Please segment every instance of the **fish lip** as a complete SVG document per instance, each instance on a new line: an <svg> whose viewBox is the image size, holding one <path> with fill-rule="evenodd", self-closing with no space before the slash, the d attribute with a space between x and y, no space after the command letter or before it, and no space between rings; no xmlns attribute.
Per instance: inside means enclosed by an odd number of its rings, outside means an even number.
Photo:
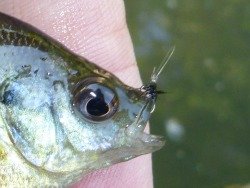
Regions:
<svg viewBox="0 0 250 188"><path fill-rule="evenodd" d="M137 116L133 119L131 124L125 127L125 139L126 145L130 145L132 147L139 148L137 149L142 150L138 147L144 148L146 152L144 153L150 153L159 149L163 147L165 143L165 140L163 136L154 135L149 133L145 132L146 125L147 125L150 118L151 117L152 109L154 109L156 100L155 98L148 97L145 92L140 91L143 97L141 101L141 107L139 111L137 112Z"/></svg>
<svg viewBox="0 0 250 188"><path fill-rule="evenodd" d="M144 143L145 144L148 146L154 147L156 151L157 150L160 149L164 146L166 142L164 137L159 135L155 135L151 134L143 133L141 137L141 139Z"/></svg>
<svg viewBox="0 0 250 188"><path fill-rule="evenodd" d="M137 156L154 152L161 149L165 144L166 141L165 140L163 136L160 136L151 134L144 132L139 132L133 133L135 132L130 132L126 130L125 143L123 143L133 151L133 156Z"/></svg>
<svg viewBox="0 0 250 188"><path fill-rule="evenodd" d="M134 125L133 124L127 127L125 131L128 139L130 143L134 143L131 145L135 146L137 145L142 147L149 148L151 148L149 152L146 153L150 153L160 149L165 145L165 140L164 136L150 134L145 132L145 128L148 123L150 117L149 115L147 119L143 119L141 116L141 120L138 124ZM136 123L136 121L133 122ZM146 149L148 150L150 149Z"/></svg>

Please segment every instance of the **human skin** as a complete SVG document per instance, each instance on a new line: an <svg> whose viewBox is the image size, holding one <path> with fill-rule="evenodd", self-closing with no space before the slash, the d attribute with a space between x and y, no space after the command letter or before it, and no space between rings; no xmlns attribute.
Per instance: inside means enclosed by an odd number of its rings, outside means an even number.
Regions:
<svg viewBox="0 0 250 188"><path fill-rule="evenodd" d="M70 49L80 55L83 56L119 77L122 81L131 86L138 87L142 86L135 58L130 36L126 25L124 3L120 0L65 0L61 1L53 0L24 0L20 1L16 0L0 1L0 11L9 15L13 16L33 25L62 43ZM145 155L126 162L114 165L111 167L94 172L84 177L80 182L76 183L73 187L95 188L148 188L153 188L152 179L151 155Z"/></svg>

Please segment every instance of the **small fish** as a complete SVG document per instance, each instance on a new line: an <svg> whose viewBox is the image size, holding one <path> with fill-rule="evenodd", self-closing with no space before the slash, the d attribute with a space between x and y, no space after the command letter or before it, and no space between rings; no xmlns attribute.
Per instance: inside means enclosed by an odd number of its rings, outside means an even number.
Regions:
<svg viewBox="0 0 250 188"><path fill-rule="evenodd" d="M0 12L0 187L25 187L56 186L68 185L78 180L89 172L131 159L137 156L153 152L163 147L165 142L162 137L144 133L144 129L154 107L157 95L156 84L158 77L167 61L162 65L158 71L153 73L150 84L144 86L138 89L130 87L121 82L117 77L85 59L73 53L56 41L30 25Z"/></svg>

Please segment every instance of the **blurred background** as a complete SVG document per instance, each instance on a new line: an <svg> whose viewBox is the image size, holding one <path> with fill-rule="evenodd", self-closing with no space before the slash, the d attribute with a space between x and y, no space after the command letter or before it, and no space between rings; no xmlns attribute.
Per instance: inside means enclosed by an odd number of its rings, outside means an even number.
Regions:
<svg viewBox="0 0 250 188"><path fill-rule="evenodd" d="M166 146L153 155L154 175L155 188L189 188L223 187L227 188L250 187L250 61L250 2L245 0L137 0L126 0L127 20L134 45L138 63L144 82L148 82L154 66L158 66L172 45L176 47L174 54L159 80L159 88L165 90L167 94L159 96L157 107L151 120L151 129L154 134L164 135L167 141Z"/></svg>

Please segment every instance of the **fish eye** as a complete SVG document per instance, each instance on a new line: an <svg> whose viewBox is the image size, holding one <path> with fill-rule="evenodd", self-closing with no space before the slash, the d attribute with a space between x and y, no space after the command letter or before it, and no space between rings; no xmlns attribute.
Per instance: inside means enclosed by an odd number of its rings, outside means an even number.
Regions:
<svg viewBox="0 0 250 188"><path fill-rule="evenodd" d="M97 122L106 120L114 115L118 108L118 98L115 92L110 88L109 88L103 84L100 80L96 79L92 79L90 80L86 80L80 84L77 88L74 93L73 105L75 109L79 113L86 119Z"/></svg>

